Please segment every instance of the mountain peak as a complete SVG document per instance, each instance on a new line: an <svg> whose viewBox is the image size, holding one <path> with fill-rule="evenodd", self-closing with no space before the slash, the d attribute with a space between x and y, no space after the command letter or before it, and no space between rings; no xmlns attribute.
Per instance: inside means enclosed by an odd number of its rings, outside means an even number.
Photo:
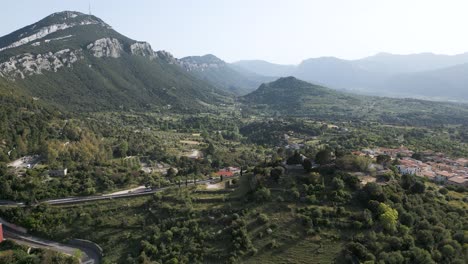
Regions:
<svg viewBox="0 0 468 264"><path fill-rule="evenodd" d="M203 70L209 68L218 68L226 66L226 62L211 54L206 54L208 55L198 56L190 56L182 58L179 61L182 67L186 69L188 71L199 70Z"/></svg>
<svg viewBox="0 0 468 264"><path fill-rule="evenodd" d="M185 63L201 65L204 64L212 65L216 64L217 65L221 65L225 64L225 62L214 55L210 54L205 54L207 55L199 56L190 56L182 58L180 60Z"/></svg>
<svg viewBox="0 0 468 264"><path fill-rule="evenodd" d="M273 85L282 85L280 86L295 84L311 85L311 84L296 78L292 76L288 76L286 77L282 77L268 84Z"/></svg>
<svg viewBox="0 0 468 264"><path fill-rule="evenodd" d="M57 17L70 18L74 18L78 16L83 16L86 14L76 11L59 11L61 12L56 12L48 16L49 17Z"/></svg>
<svg viewBox="0 0 468 264"><path fill-rule="evenodd" d="M100 19L92 15L87 15L79 12L71 11L63 11L61 12L54 13L33 24L22 28L5 36L0 39L0 52L5 50L14 48L29 44L42 39L46 36L72 28L80 26L94 25L98 25L110 30L110 26Z"/></svg>

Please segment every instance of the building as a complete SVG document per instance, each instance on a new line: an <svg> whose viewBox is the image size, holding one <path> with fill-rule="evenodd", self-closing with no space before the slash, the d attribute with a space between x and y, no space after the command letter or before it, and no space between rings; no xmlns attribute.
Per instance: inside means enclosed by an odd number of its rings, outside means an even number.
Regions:
<svg viewBox="0 0 468 264"><path fill-rule="evenodd" d="M400 164L395 167L397 167L400 174L409 175L409 174L421 176L421 170L419 162L415 160L411 159L402 159L401 161L400 159Z"/></svg>
<svg viewBox="0 0 468 264"><path fill-rule="evenodd" d="M231 177L235 174L233 172L225 170L218 170L220 171L216 172L216 175L220 177Z"/></svg>
<svg viewBox="0 0 468 264"><path fill-rule="evenodd" d="M442 183L446 183L448 180L450 178L454 176L454 174L446 171L436 171L435 174L436 174L435 179L436 182Z"/></svg>
<svg viewBox="0 0 468 264"><path fill-rule="evenodd" d="M63 169L53 170L49 170L49 176L54 177L62 177L67 175L67 168Z"/></svg>
<svg viewBox="0 0 468 264"><path fill-rule="evenodd" d="M241 169L237 167L230 167L226 168L226 170L232 172L234 174L240 174Z"/></svg>
<svg viewBox="0 0 468 264"><path fill-rule="evenodd" d="M427 170L422 172L422 176L423 176L428 179L432 181L436 180L435 179L436 174L433 171Z"/></svg>
<svg viewBox="0 0 468 264"><path fill-rule="evenodd" d="M0 224L0 243L3 242L4 238L3 233L3 227L1 223Z"/></svg>
<svg viewBox="0 0 468 264"><path fill-rule="evenodd" d="M468 176L464 175L458 175L460 176L455 176L450 178L447 180L447 184L452 185L466 187L468 187Z"/></svg>

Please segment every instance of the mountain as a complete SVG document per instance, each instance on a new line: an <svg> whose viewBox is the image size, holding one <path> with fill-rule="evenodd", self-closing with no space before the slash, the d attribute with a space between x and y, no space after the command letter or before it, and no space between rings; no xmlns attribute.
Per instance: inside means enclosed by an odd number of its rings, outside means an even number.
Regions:
<svg viewBox="0 0 468 264"><path fill-rule="evenodd" d="M466 53L455 55L445 55L430 53L423 53L403 55L384 53L378 53L376 55L353 61L352 62L356 65L373 72L379 72L389 74L412 73L426 71L430 71L450 67L461 64L468 63L468 53Z"/></svg>
<svg viewBox="0 0 468 264"><path fill-rule="evenodd" d="M272 77L266 77L244 70L240 70L213 55L209 54L202 56L193 56L181 58L178 63L183 68L188 72L200 79L210 83L219 89L238 95L243 95L256 89L261 83L272 80Z"/></svg>
<svg viewBox="0 0 468 264"><path fill-rule="evenodd" d="M396 94L405 94L409 93L414 96L419 96L423 95L428 98L451 99L463 99L468 102L468 63L435 70L421 72L400 74L393 76L386 81L386 86L394 88L390 91Z"/></svg>
<svg viewBox="0 0 468 264"><path fill-rule="evenodd" d="M244 104L243 111L248 114L265 115L270 115L310 117L316 120L332 120L361 122L366 121L372 121L411 125L420 124L429 126L443 123L468 124L468 106L460 104L426 101L422 100L378 97L357 95L339 91L306 82L293 77L283 77L273 82L263 84L255 91L242 97L241 100Z"/></svg>
<svg viewBox="0 0 468 264"><path fill-rule="evenodd" d="M263 76L274 76L278 77L291 75L295 69L295 65L286 65L276 64L261 60L242 60L231 64L235 66Z"/></svg>
<svg viewBox="0 0 468 264"><path fill-rule="evenodd" d="M349 105L358 105L361 103L359 99L337 91L303 81L293 77L282 77L273 82L263 84L255 91L243 97L245 103L250 106L256 108L276 111L283 115L302 115L306 116L320 112L322 114L336 112L340 112L344 113Z"/></svg>
<svg viewBox="0 0 468 264"><path fill-rule="evenodd" d="M248 70L268 76L293 76L311 82L320 84L335 89L342 89L382 96L413 97L433 99L468 101L468 96L464 89L468 84L464 70L468 61L468 53L450 56L427 53L404 55L398 55L386 53L380 53L376 55L356 60L346 60L330 57L313 58L302 61L299 65L277 65L263 62L259 65L268 65L268 67L259 67L254 63L236 63L237 67L242 67Z"/></svg>
<svg viewBox="0 0 468 264"><path fill-rule="evenodd" d="M62 108L85 111L124 108L157 108L166 107L186 111L205 109L210 105L229 100L225 92L220 91L208 83L200 80L179 67L176 60L170 53L163 51L154 52L148 43L133 40L118 33L97 17L77 12L66 11L53 14L34 24L25 27L0 38L0 77L12 82L27 95L43 100Z"/></svg>
<svg viewBox="0 0 468 264"><path fill-rule="evenodd" d="M295 77L308 81L325 85L332 88L339 89L364 90L375 86L383 76L383 74L368 71L356 65L350 61L343 60L332 57L320 57L322 58L309 59L304 61L298 65L293 73Z"/></svg>

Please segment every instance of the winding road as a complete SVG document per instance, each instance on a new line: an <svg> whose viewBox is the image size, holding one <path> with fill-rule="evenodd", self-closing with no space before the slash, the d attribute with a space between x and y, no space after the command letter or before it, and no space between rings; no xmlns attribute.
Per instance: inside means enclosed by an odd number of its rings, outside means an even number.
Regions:
<svg viewBox="0 0 468 264"><path fill-rule="evenodd" d="M100 263L101 256L96 252L87 248L69 245L48 240L21 233L9 228L4 225L4 236L9 240L15 241L17 243L28 247L35 248L40 248L52 250L57 251L61 253L73 256L77 256L77 252L81 252L80 256L80 262L83 264L96 264Z"/></svg>
<svg viewBox="0 0 468 264"><path fill-rule="evenodd" d="M9 227L7 221L3 226L5 238L12 240L18 243L29 247L49 249L70 255L75 255L78 249L83 253L81 257L81 263L86 264L100 264L101 256L96 251L83 247L69 245L56 242L32 236ZM154 189L150 189L142 191L141 189L137 192L131 192L135 189L124 190L113 194L108 194L96 196L73 197L56 199L50 199L38 202L51 205L60 205L75 204L105 200L109 200L121 198L126 198L150 195L170 188L174 188L175 184L170 186ZM0 207L23 207L27 205L22 202L0 200ZM202 180L195 182L198 184L206 184L213 180ZM189 182L188 185L194 185L194 182Z"/></svg>

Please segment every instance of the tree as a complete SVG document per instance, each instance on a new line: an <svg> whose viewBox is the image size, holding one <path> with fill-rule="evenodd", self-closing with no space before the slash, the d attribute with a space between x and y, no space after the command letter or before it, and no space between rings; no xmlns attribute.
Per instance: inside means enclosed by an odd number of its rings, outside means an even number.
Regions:
<svg viewBox="0 0 468 264"><path fill-rule="evenodd" d="M447 244L442 247L441 250L440 250L444 258L448 260L452 259L455 255L455 250L451 245Z"/></svg>
<svg viewBox="0 0 468 264"><path fill-rule="evenodd" d="M261 202L265 201L269 201L271 197L271 195L270 190L264 187L262 187L258 189L257 190L254 194L255 200Z"/></svg>
<svg viewBox="0 0 468 264"><path fill-rule="evenodd" d="M362 222L364 222L367 226L371 227L373 223L372 212L370 210L366 209L365 209L362 214Z"/></svg>
<svg viewBox="0 0 468 264"><path fill-rule="evenodd" d="M427 249L431 249L434 245L435 241L431 231L427 230L420 230L417 234L417 242L423 247Z"/></svg>
<svg viewBox="0 0 468 264"><path fill-rule="evenodd" d="M297 151L295 151L293 156L289 157L286 162L289 165L300 164L302 163L302 159L300 153Z"/></svg>
<svg viewBox="0 0 468 264"><path fill-rule="evenodd" d="M310 184L314 184L315 185L321 183L321 175L319 173L315 172L311 172L308 177L308 180Z"/></svg>
<svg viewBox="0 0 468 264"><path fill-rule="evenodd" d="M382 187L376 183L372 182L371 183L367 183L362 190L359 195L362 202L367 203L371 200L375 200L380 202L384 202L386 198L384 193Z"/></svg>
<svg viewBox="0 0 468 264"><path fill-rule="evenodd" d="M302 162L303 167L306 172L310 172L312 168L312 164L313 165L311 160L309 159L304 159L303 164Z"/></svg>
<svg viewBox="0 0 468 264"><path fill-rule="evenodd" d="M129 148L128 143L127 141L123 141L119 144L118 148L117 153L119 156L120 157L126 157L127 155L128 150Z"/></svg>
<svg viewBox="0 0 468 264"><path fill-rule="evenodd" d="M397 210L394 209L384 203L380 203L378 209L379 215L379 219L384 229L388 231L392 231L392 232L396 230L396 227L398 218L398 214Z"/></svg>
<svg viewBox="0 0 468 264"><path fill-rule="evenodd" d="M321 164L319 165L324 165L329 163L333 160L332 159L331 151L327 149L323 150L322 150L317 153L315 159L316 163Z"/></svg>
<svg viewBox="0 0 468 264"><path fill-rule="evenodd" d="M400 222L404 225L410 227L412 227L414 223L414 219L412 215L410 213L404 212L403 212L400 217Z"/></svg>
<svg viewBox="0 0 468 264"><path fill-rule="evenodd" d="M380 164L385 167L391 162L391 157L388 155L379 155L376 160L378 164Z"/></svg>
<svg viewBox="0 0 468 264"><path fill-rule="evenodd" d="M411 260L409 263L420 264L432 264L436 263L432 260L430 253L425 250L417 247L410 248Z"/></svg>
<svg viewBox="0 0 468 264"><path fill-rule="evenodd" d="M425 189L425 184L419 181L416 182L412 185L410 189L411 193L415 194L419 194L424 193Z"/></svg>
<svg viewBox="0 0 468 264"><path fill-rule="evenodd" d="M270 171L270 177L277 182L279 181L280 177L284 175L284 168L279 166L274 168Z"/></svg>
<svg viewBox="0 0 468 264"><path fill-rule="evenodd" d="M206 150L207 155L214 155L216 151L215 146L214 147L213 143L210 142Z"/></svg>
<svg viewBox="0 0 468 264"><path fill-rule="evenodd" d="M417 152L415 153L410 157L417 160L419 160L421 161L423 158L423 157L422 153Z"/></svg>
<svg viewBox="0 0 468 264"><path fill-rule="evenodd" d="M332 185L333 189L339 191L339 190L343 190L345 186L345 185L344 181L339 178L335 177L332 181Z"/></svg>

